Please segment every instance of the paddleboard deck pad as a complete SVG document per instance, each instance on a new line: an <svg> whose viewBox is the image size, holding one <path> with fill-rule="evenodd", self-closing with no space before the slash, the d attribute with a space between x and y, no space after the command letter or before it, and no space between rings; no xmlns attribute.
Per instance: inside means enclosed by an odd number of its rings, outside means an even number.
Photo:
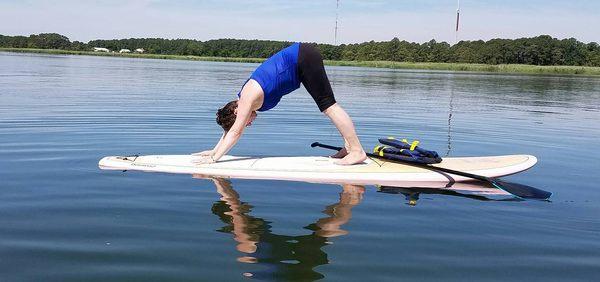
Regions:
<svg viewBox="0 0 600 282"><path fill-rule="evenodd" d="M422 187L425 182L432 186L441 186L458 182L472 181L473 179L404 164L378 159L368 159L363 163L350 166L338 165L334 163L336 159L321 156L311 157L247 157L223 156L218 162L211 164L194 164L193 160L200 157L188 155L148 155L146 156L110 156L102 158L99 162L99 168L109 170L126 170L186 174L196 174L208 176L245 179L282 180L321 183L377 185L384 185L397 186L400 182L405 188L407 183L415 187ZM490 177L499 177L514 174L528 169L535 165L537 161L536 157L529 155L507 155L503 156L475 157L445 157L441 163L430 165Z"/></svg>

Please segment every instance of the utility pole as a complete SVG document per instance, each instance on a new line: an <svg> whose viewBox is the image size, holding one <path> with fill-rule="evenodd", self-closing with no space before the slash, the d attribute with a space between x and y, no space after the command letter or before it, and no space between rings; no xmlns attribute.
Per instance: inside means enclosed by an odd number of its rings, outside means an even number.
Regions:
<svg viewBox="0 0 600 282"><path fill-rule="evenodd" d="M460 10L460 0L456 0L458 1L457 5L456 16L456 20L455 37L455 44L459 43L458 42L458 34L459 28Z"/></svg>
<svg viewBox="0 0 600 282"><path fill-rule="evenodd" d="M336 0L336 18L335 22L334 37L334 45L337 45L337 41L338 25L338 19L339 11L338 13L339 7L339 0Z"/></svg>

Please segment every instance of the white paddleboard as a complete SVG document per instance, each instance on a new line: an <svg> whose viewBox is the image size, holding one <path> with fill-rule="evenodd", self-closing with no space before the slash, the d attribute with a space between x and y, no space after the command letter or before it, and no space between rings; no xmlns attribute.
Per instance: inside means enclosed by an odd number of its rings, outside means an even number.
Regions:
<svg viewBox="0 0 600 282"><path fill-rule="evenodd" d="M246 157L224 156L217 163L209 164L195 164L191 161L197 157L189 155L150 155L146 156L111 156L102 158L99 162L100 169L115 170L127 170L187 174L197 174L231 178L300 181L320 183L345 183L369 185L378 185L403 186L407 183L418 188L421 183L432 183L443 184L457 182L471 181L474 179L434 171L409 165L390 162L378 159L367 159L364 163L350 166L336 165L334 159L320 156L316 157ZM459 171L490 177L497 177L509 175L524 171L535 165L537 161L536 157L529 155L508 155L504 156L474 157L445 157L441 163L433 165Z"/></svg>

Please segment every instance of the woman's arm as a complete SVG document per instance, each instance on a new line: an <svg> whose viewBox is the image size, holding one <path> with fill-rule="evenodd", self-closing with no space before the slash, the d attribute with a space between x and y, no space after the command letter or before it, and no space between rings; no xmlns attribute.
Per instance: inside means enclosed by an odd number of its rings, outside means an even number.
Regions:
<svg viewBox="0 0 600 282"><path fill-rule="evenodd" d="M241 96L236 109L236 119L229 131L225 132L221 139L213 149L211 154L207 154L208 158L205 158L192 161L196 163L210 163L215 162L228 152L237 142L240 138L245 128L252 117L253 112L261 107L263 102L263 91L260 85L255 81L251 79L243 87Z"/></svg>
<svg viewBox="0 0 600 282"><path fill-rule="evenodd" d="M233 125L216 147L215 147L213 156L212 157L212 161L217 161L231 149L238 141L241 137L246 125L250 119L252 111L252 103L248 101L244 101L241 98L238 102L238 106L237 110L236 119Z"/></svg>

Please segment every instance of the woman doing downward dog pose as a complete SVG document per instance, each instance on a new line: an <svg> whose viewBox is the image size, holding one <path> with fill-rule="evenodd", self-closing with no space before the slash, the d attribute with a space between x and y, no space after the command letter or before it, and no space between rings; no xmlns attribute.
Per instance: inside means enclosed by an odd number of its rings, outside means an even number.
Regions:
<svg viewBox="0 0 600 282"><path fill-rule="evenodd" d="M257 68L243 86L238 95L239 99L230 102L217 111L217 123L224 129L224 133L214 149L194 154L202 157L194 161L198 163L212 163L217 161L231 149L241 137L243 130L253 122L257 115L257 111L261 112L269 110L276 106L283 96L299 88L302 83L316 103L320 111L324 113L334 123L344 140L345 148L332 157L340 158L336 163L342 165L350 165L360 163L366 159L366 155L358 138L352 121L348 114L337 104L328 78L324 68L322 56L313 45L302 43L296 43L278 52L268 59Z"/></svg>

